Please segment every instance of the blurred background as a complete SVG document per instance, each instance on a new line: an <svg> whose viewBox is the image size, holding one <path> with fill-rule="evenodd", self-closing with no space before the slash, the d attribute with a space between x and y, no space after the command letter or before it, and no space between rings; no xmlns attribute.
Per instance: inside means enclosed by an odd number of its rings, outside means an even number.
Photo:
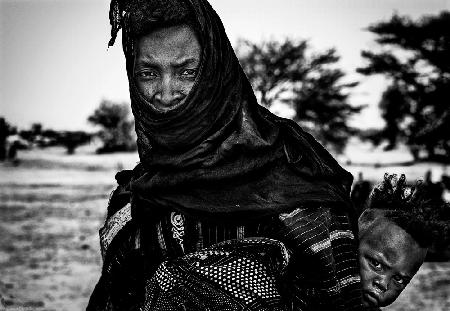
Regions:
<svg viewBox="0 0 450 311"><path fill-rule="evenodd" d="M104 220L109 194L115 186L114 175L119 170L133 168L138 161L133 122L130 110L125 63L120 44L107 48L110 35L108 0L0 0L0 237L0 310L83 310L100 274L101 266L98 232ZM278 115L295 120L321 142L355 178L352 197L357 207L361 205L374 183L381 181L385 172L405 174L410 184L421 178L436 196L448 201L450 197L450 22L450 0L239 0L208 0L219 15L260 103ZM439 243L429 254L427 261L397 302L384 310L450 310L450 252L448 243Z"/></svg>

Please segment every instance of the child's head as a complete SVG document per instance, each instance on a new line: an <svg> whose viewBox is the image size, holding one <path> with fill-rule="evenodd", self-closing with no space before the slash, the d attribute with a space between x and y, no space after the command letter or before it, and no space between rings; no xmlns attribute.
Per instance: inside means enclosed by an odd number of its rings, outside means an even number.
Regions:
<svg viewBox="0 0 450 311"><path fill-rule="evenodd" d="M431 220L435 202L428 199L423 187L418 183L415 188L407 187L404 174L398 180L396 175L386 175L383 181L374 188L364 211L359 219L359 255L364 304L368 307L384 307L394 302L418 270L425 258L428 248L431 244L433 234Z"/></svg>

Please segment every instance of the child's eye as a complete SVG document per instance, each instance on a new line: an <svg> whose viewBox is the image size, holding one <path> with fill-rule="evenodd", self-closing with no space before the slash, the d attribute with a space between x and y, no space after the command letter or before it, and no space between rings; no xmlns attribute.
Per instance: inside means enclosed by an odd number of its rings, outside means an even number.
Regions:
<svg viewBox="0 0 450 311"><path fill-rule="evenodd" d="M403 285L407 282L400 276L397 275L393 277L394 281L399 285Z"/></svg>
<svg viewBox="0 0 450 311"><path fill-rule="evenodd" d="M374 268L378 270L382 268L382 267L381 263L376 260L372 258L369 259L369 260L371 264Z"/></svg>

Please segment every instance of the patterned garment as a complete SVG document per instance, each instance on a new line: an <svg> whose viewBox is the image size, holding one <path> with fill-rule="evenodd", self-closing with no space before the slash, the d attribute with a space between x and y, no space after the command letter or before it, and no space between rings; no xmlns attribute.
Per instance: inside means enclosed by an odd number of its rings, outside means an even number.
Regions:
<svg viewBox="0 0 450 311"><path fill-rule="evenodd" d="M104 260L102 275L91 297L88 310L140 310L152 292L147 290L149 280L156 278L155 273L165 267L171 272L173 260L203 250L223 241L259 237L281 241L292 255L286 270L286 278L280 285L284 303L290 310L340 310L361 309L356 242L351 230L355 229L356 219L349 197L352 178L320 144L294 121L278 117L259 104L250 83L241 67L219 17L207 0L111 0L110 12L112 35L110 44L114 43L118 31L122 28L122 46L125 54L132 111L134 116L140 162L132 171L121 171L116 176L120 190L115 193L109 207L108 219L101 235ZM169 112L156 109L140 91L135 82L133 70L135 58L136 39L142 35L141 31L176 25L177 21L194 29L201 44L201 61L195 83L185 101ZM208 306L211 297L205 297L203 303ZM120 212L131 201L131 209ZM163 290L163 282L153 289Z"/></svg>
<svg viewBox="0 0 450 311"><path fill-rule="evenodd" d="M88 310L140 310L146 306L147 310L184 310L160 307L149 308L152 297L159 301L168 301L164 294L168 289L167 285L177 281L162 281L161 277L169 275L199 285L197 289L190 287L177 287L177 290L191 288L195 292L183 291L184 295L198 304L197 292L212 287L216 290L204 297L205 310L239 310L225 306L221 309L218 304L221 300L220 293L227 297L226 291L217 290L216 281L225 282L231 269L207 273L214 278L202 283L199 278L205 279L207 266L202 270L188 271L182 267L193 265L204 253L204 248L215 248L217 243L230 240L241 240L252 237L264 237L280 241L290 254L290 258L277 289L279 294L283 296L283 310L363 310L361 305L359 272L356 243L347 214L330 208L320 207L301 208L246 226L224 226L209 222L204 222L173 212L162 215L156 225L143 228L135 221L129 218L129 204L110 215L101 231L102 251L105 255L102 276L90 300ZM235 255L230 261L237 262ZM183 300L183 304L188 307L189 303ZM252 264L247 262L244 266L248 267ZM243 272L236 268L235 273ZM219 259L227 254L221 253Z"/></svg>
<svg viewBox="0 0 450 311"><path fill-rule="evenodd" d="M287 310L283 303L278 284L280 277L288 262L288 254L283 244L274 240L256 238L258 239L232 240L223 242L202 250L161 264L153 277L146 286L146 298L142 310L250 310Z"/></svg>

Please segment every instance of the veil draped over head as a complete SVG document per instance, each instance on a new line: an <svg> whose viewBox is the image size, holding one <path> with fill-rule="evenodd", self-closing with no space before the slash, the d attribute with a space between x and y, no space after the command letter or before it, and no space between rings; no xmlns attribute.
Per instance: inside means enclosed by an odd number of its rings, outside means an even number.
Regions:
<svg viewBox="0 0 450 311"><path fill-rule="evenodd" d="M206 0L112 0L110 16L112 28L111 46L119 29L123 29L122 42L126 60L132 109L135 119L138 147L141 163L134 169L131 187L134 195L144 202L139 209L150 210L172 208L198 217L223 216L220 220L239 219L238 215L250 214L255 220L259 216L282 212L308 203L329 204L350 208L349 195L352 178L312 136L305 132L293 121L277 117L258 104L250 84L237 59L219 17ZM183 104L167 112L158 111L140 94L133 80L134 42L132 34L134 24L133 5L150 5L156 14L160 6L187 7L191 13L187 24L193 28L199 39L202 49L200 69L194 85Z"/></svg>

